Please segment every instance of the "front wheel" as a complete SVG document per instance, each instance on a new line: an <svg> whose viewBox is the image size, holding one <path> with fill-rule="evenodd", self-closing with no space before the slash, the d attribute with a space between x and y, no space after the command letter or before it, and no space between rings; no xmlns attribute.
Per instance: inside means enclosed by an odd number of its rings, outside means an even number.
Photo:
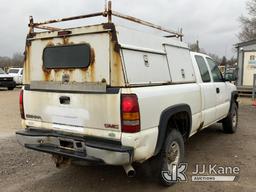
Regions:
<svg viewBox="0 0 256 192"><path fill-rule="evenodd" d="M237 129L238 123L238 109L236 104L234 103L231 104L231 109L228 115L223 121L222 123L224 132L227 133L235 133Z"/></svg>

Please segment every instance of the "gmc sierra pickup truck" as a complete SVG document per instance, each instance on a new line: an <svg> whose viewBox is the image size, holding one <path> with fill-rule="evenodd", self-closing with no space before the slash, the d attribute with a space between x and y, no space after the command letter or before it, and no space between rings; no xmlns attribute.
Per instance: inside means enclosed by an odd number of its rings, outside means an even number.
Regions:
<svg viewBox="0 0 256 192"><path fill-rule="evenodd" d="M0 87L5 87L9 90L13 90L16 86L16 84L13 78L13 77L8 74L6 74L4 70L0 68Z"/></svg>
<svg viewBox="0 0 256 192"><path fill-rule="evenodd" d="M184 160L184 143L193 135L199 131L217 122L222 123L224 132L229 133L236 133L238 118L238 107L236 87L224 79L216 64L212 58L203 54L190 52L188 46L180 40L182 35L145 22L140 23L175 34L167 37L159 36L122 27L111 22L111 15L132 19L109 9L101 14L110 20L106 23L75 28L62 29L45 26L46 24L99 15L100 13L38 23L34 23L32 17L29 24L30 30L26 42L26 55L23 80L24 86L20 93L20 108L23 130L16 133L18 141L27 148L51 154L55 157L56 165L69 161L81 161L112 165L123 166L128 176L134 176L133 162L141 163L151 161L155 163L156 174L163 185L170 185L174 182L165 179L162 173L166 171L173 173L173 165L177 165ZM45 32L36 32L35 28L49 30Z"/></svg>

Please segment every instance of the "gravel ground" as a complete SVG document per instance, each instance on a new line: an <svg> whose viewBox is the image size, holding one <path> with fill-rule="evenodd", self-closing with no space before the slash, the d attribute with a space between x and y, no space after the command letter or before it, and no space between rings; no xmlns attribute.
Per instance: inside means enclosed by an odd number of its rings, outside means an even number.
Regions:
<svg viewBox="0 0 256 192"><path fill-rule="evenodd" d="M256 129L256 107L252 107L249 100L240 102L243 104L239 110L239 128L237 134L229 135L223 133L220 125L217 124L206 129L192 137L186 145L186 161L189 162L188 175L189 181L184 183L179 183L169 188L162 187L155 182L148 176L146 166L142 169L139 169L136 177L131 179L126 176L122 167L101 166L89 166L85 167L71 166L61 169L55 168L50 155L40 153L25 149L18 144L15 139L14 133L20 126L18 102L19 89L11 91L0 90L0 123L0 191L8 192L29 191L37 192L52 191L56 192L75 191L134 191L188 191L230 191L234 192L247 191L251 192L256 191ZM240 170L238 181L234 182L192 182L190 177L194 169L196 164L216 164L225 166L238 166Z"/></svg>

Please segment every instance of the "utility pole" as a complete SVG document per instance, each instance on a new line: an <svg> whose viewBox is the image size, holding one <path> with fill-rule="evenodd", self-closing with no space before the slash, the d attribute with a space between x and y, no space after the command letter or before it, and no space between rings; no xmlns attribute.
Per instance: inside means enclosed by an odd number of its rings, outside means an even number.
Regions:
<svg viewBox="0 0 256 192"><path fill-rule="evenodd" d="M199 43L198 39L196 42L196 52L200 52Z"/></svg>

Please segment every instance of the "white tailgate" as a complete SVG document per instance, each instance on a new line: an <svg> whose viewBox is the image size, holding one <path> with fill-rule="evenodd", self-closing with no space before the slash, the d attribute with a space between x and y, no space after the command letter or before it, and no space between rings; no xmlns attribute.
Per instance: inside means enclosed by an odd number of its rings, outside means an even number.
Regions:
<svg viewBox="0 0 256 192"><path fill-rule="evenodd" d="M102 130L102 132L107 131L114 133L115 138L119 135L120 129L120 94L82 94L74 93L76 94L68 93L45 92L29 91L24 91L24 99L26 119L28 126L33 126L42 128L55 129L63 131L69 131L69 132L93 135L95 131L87 131L90 130ZM64 97L70 97L70 104L60 104L60 97Z"/></svg>

